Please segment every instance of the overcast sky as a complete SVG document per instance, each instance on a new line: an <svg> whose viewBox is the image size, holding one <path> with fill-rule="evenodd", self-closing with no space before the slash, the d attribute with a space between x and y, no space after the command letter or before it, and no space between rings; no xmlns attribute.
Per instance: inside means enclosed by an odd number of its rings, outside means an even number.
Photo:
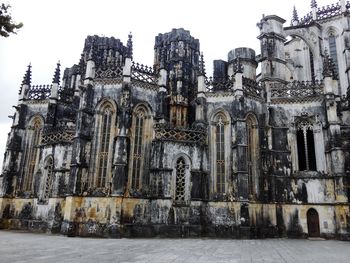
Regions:
<svg viewBox="0 0 350 263"><path fill-rule="evenodd" d="M199 39L201 50L204 54L207 69L211 69L214 58L227 60L227 53L232 49L243 46L252 48L259 54L259 43L256 38L259 33L256 23L260 21L262 14L269 15L277 15L287 20L285 26L289 26L292 15L293 6L296 6L300 18L311 11L310 1L300 0L289 1L281 0L206 0L202 1L196 0L100 0L96 1L84 0L13 0L8 2L12 7L12 14L16 22L23 22L24 26L16 35L12 35L8 38L0 38L0 167L1 167L7 136L10 130L11 120L6 116L14 114L12 105L16 105L18 97L18 91L28 64L32 63L32 84L51 84L56 63L59 59L63 69L79 62L86 35L113 36L120 39L125 43L129 32L133 33L134 55L134 61L152 66L153 62L153 53L154 37L159 33L169 32L173 28L184 28L190 31L192 36ZM335 3L338 1L317 0L319 6ZM207 70L208 76L213 74Z"/></svg>

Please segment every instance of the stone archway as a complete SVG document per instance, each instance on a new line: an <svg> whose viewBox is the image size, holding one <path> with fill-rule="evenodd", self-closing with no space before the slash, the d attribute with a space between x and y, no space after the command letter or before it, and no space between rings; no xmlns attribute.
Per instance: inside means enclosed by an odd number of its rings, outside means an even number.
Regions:
<svg viewBox="0 0 350 263"><path fill-rule="evenodd" d="M311 208L307 211L307 221L308 231L309 237L320 237L320 232L319 217L318 213L315 209Z"/></svg>

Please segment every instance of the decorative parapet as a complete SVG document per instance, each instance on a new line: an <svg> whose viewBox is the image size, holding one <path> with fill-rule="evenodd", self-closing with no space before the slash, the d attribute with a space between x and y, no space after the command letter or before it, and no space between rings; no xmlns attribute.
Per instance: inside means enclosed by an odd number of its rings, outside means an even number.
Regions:
<svg viewBox="0 0 350 263"><path fill-rule="evenodd" d="M316 13L317 15L317 19L320 20L336 16L341 14L341 6L338 1L336 4L328 5L325 7L324 5L322 8L318 8Z"/></svg>
<svg viewBox="0 0 350 263"><path fill-rule="evenodd" d="M95 80L96 82L111 83L109 82L121 83L123 79L123 68L121 64L112 64L110 65L105 67L101 67L96 70L95 75Z"/></svg>
<svg viewBox="0 0 350 263"><path fill-rule="evenodd" d="M41 143L44 144L48 144L67 143L71 143L73 139L75 134L75 130L74 127L62 126L60 127L45 127L42 134L42 139Z"/></svg>
<svg viewBox="0 0 350 263"><path fill-rule="evenodd" d="M205 82L206 88L206 92L211 93L221 92L228 93L234 93L235 78L236 77L232 76L231 77L223 79L216 79L218 78L213 79L212 77L206 78ZM243 95L250 98L262 100L262 89L259 84L259 83L254 80L247 78L243 77L242 79L242 83Z"/></svg>
<svg viewBox="0 0 350 263"><path fill-rule="evenodd" d="M337 16L342 14L342 10L341 6L338 1L336 4L329 5L318 8L317 7L316 14L316 20L313 19L313 17L312 12L307 13L304 17L300 19L298 24L296 25L298 26L302 26L311 24L314 21L320 21ZM349 0L346 4L346 13L350 13L350 3Z"/></svg>
<svg viewBox="0 0 350 263"><path fill-rule="evenodd" d="M206 89L207 92L226 91L233 91L235 80L234 76L230 76L232 77L220 79L216 78L214 79L211 77L205 79L205 83Z"/></svg>
<svg viewBox="0 0 350 263"><path fill-rule="evenodd" d="M38 101L50 99L51 95L51 93L52 85L32 85L34 86L30 86L27 92L27 100ZM65 88L60 86L58 89L59 99L59 101L67 103L71 103L73 101L74 93L74 89L69 88Z"/></svg>
<svg viewBox="0 0 350 263"><path fill-rule="evenodd" d="M157 83L158 85L158 73L154 71L152 67L149 67L145 65L133 62L131 68L131 83L144 88L148 89L152 89L154 90L158 88Z"/></svg>
<svg viewBox="0 0 350 263"><path fill-rule="evenodd" d="M304 17L303 17L300 19L298 24L297 24L298 26L303 25L307 25L312 23L310 22L313 22L312 12L307 13Z"/></svg>
<svg viewBox="0 0 350 263"><path fill-rule="evenodd" d="M313 81L295 81L287 84L279 83L274 83L270 84L271 100L274 103L291 103L302 102L313 101L318 100L323 98L324 83L321 81L311 82Z"/></svg>
<svg viewBox="0 0 350 263"><path fill-rule="evenodd" d="M160 140L175 141L180 142L191 143L195 143L206 144L207 132L208 131L204 128L199 127L193 128L183 128L171 127L170 125L166 124L155 124L154 129L155 127L155 139Z"/></svg>
<svg viewBox="0 0 350 263"><path fill-rule="evenodd" d="M50 98L52 85L32 85L34 86L30 86L27 92L27 99L32 100L45 100Z"/></svg>
<svg viewBox="0 0 350 263"><path fill-rule="evenodd" d="M250 98L262 100L263 99L262 94L262 89L258 82L257 82L254 80L247 78L243 77L242 79L243 85L243 95Z"/></svg>

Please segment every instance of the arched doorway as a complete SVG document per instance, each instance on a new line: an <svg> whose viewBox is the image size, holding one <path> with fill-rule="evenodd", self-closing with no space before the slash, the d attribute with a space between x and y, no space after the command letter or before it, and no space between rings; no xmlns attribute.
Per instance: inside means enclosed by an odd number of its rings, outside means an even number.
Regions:
<svg viewBox="0 0 350 263"><path fill-rule="evenodd" d="M309 237L320 237L319 217L318 213L315 209L311 208L307 211L307 219L308 231Z"/></svg>

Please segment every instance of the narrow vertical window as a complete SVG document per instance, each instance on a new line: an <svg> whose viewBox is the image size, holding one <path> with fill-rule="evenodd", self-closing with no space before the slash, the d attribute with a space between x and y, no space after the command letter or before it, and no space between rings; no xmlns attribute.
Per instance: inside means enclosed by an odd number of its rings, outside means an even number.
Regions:
<svg viewBox="0 0 350 263"><path fill-rule="evenodd" d="M106 186L108 171L109 171L108 166L109 168L109 151L111 136L111 132L112 124L111 126L112 118L112 112L111 108L108 106L106 107L105 107L103 111L101 123L100 146L98 156L98 160L97 183L97 187L104 187Z"/></svg>
<svg viewBox="0 0 350 263"><path fill-rule="evenodd" d="M23 190L27 191L31 191L32 187L33 177L38 158L40 140L41 136L42 124L41 120L39 118L35 118L33 122L33 124L29 129L28 133L26 134L30 137L29 138L27 146L27 165L26 163L27 170L25 174L23 186Z"/></svg>
<svg viewBox="0 0 350 263"><path fill-rule="evenodd" d="M258 176L258 169L259 149L258 138L257 123L256 118L249 114L246 120L247 143L247 160L248 182L248 190L250 195L253 196L257 194Z"/></svg>
<svg viewBox="0 0 350 263"><path fill-rule="evenodd" d="M329 50L330 56L332 59L335 65L336 72L338 75L339 71L338 62L337 54L336 37L332 35L330 35L328 39L329 45Z"/></svg>
<svg viewBox="0 0 350 263"><path fill-rule="evenodd" d="M225 125L224 120L222 115L217 116L216 128L216 132L215 136L216 144L216 186L217 192L222 193L226 192L225 191Z"/></svg>
<svg viewBox="0 0 350 263"><path fill-rule="evenodd" d="M45 170L46 168L46 178L44 186L43 196L43 200L48 200L49 197L52 189L53 171L53 158L51 157L49 157L46 163Z"/></svg>
<svg viewBox="0 0 350 263"><path fill-rule="evenodd" d="M179 158L176 163L176 180L175 199L177 201L185 201L186 183L186 179L185 174L186 164L184 159L183 158Z"/></svg>
<svg viewBox="0 0 350 263"><path fill-rule="evenodd" d="M339 68L337 54L336 38L334 35L330 35L328 39L329 45L329 49L330 57L331 57L333 62L335 66L335 75L339 76ZM340 81L338 81L338 90L339 94L341 94L341 90Z"/></svg>
<svg viewBox="0 0 350 263"><path fill-rule="evenodd" d="M140 109L136 111L134 123L134 141L133 145L132 164L132 177L131 188L135 189L139 189L140 187L141 176L142 168L143 148L144 138L145 112L141 107Z"/></svg>
<svg viewBox="0 0 350 263"><path fill-rule="evenodd" d="M315 83L315 74L314 63L314 59L312 51L309 48L310 67L310 71L312 84L313 83Z"/></svg>
<svg viewBox="0 0 350 263"><path fill-rule="evenodd" d="M249 194L253 194L254 192L253 173L253 162L255 158L254 159L253 152L254 152L252 148L253 146L252 142L253 136L253 126L252 122L250 118L247 118L246 126L247 132L247 158L248 178L248 186Z"/></svg>
<svg viewBox="0 0 350 263"><path fill-rule="evenodd" d="M305 122L301 122L298 126L297 135L297 142L298 156L299 170L302 171L316 171L316 159L315 152L314 137L312 127L313 126L309 123Z"/></svg>

